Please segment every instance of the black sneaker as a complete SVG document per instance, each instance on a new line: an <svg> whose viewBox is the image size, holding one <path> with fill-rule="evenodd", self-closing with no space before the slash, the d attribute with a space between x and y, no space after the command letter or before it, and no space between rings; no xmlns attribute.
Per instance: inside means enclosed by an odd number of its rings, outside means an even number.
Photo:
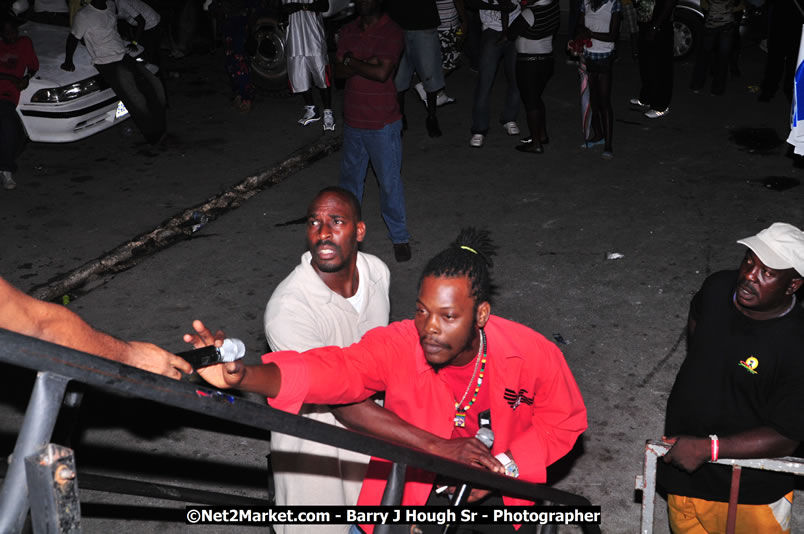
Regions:
<svg viewBox="0 0 804 534"><path fill-rule="evenodd" d="M442 130L441 132L436 116L428 116L426 119L426 126L428 133L429 137L438 137L442 136Z"/></svg>
<svg viewBox="0 0 804 534"><path fill-rule="evenodd" d="M409 243L405 242L406 243L395 243L393 246L395 258L396 262L405 262L411 259L411 249Z"/></svg>

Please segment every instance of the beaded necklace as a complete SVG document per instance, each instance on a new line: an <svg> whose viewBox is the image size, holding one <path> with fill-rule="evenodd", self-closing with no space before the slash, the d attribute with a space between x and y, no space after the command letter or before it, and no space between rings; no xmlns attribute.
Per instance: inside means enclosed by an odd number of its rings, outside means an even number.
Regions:
<svg viewBox="0 0 804 534"><path fill-rule="evenodd" d="M481 339L473 374L460 401L455 403L455 408L456 412L454 418L454 423L455 427L465 427L466 412L469 410L476 400L483 379L487 357L486 348L486 339L484 330L480 329ZM474 381L477 374L477 381L473 396L467 405L460 409ZM478 368L480 369L479 375Z"/></svg>

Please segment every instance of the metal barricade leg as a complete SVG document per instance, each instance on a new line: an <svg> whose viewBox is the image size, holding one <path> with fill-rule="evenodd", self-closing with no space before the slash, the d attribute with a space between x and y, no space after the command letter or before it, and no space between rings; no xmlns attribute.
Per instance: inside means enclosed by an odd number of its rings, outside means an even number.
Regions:
<svg viewBox="0 0 804 534"><path fill-rule="evenodd" d="M732 473L728 506L726 530L726 534L734 534L736 526L736 522L738 507L738 500L742 467L738 465L734 465L732 469Z"/></svg>
<svg viewBox="0 0 804 534"><path fill-rule="evenodd" d="M649 441L645 448L645 453L643 469L643 474L636 477L636 489L642 490L642 501L640 531L641 534L653 534L655 500L656 486L656 468L658 452Z"/></svg>
<svg viewBox="0 0 804 534"><path fill-rule="evenodd" d="M34 534L80 534L80 507L76 477L75 462L72 449L50 443L25 459L29 498Z"/></svg>
<svg viewBox="0 0 804 534"><path fill-rule="evenodd" d="M17 439L10 464L0 494L0 533L16 534L22 530L28 510L28 490L25 474L24 459L48 443L50 440L69 379L47 372L38 372L21 430Z"/></svg>
<svg viewBox="0 0 804 534"><path fill-rule="evenodd" d="M406 476L406 464L393 462L386 486L381 501L381 505L386 506L400 506L402 499ZM398 525L381 525L375 525L375 534L389 534L400 530Z"/></svg>

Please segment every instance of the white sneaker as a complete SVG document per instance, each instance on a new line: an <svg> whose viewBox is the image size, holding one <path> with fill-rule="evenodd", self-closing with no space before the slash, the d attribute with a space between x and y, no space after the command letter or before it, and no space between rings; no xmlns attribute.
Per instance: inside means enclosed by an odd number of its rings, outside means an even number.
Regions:
<svg viewBox="0 0 804 534"><path fill-rule="evenodd" d="M502 125L506 131L508 135L512 136L520 134L520 129L515 121L510 121Z"/></svg>
<svg viewBox="0 0 804 534"><path fill-rule="evenodd" d="M0 171L0 175L2 176L3 187L8 190L15 189L17 184L13 179L11 171Z"/></svg>
<svg viewBox="0 0 804 534"><path fill-rule="evenodd" d="M455 102L455 98L449 97L443 90L438 93L436 103L437 107L441 107L445 105L451 104Z"/></svg>
<svg viewBox="0 0 804 534"><path fill-rule="evenodd" d="M414 88L419 96L423 103L427 106L427 95L425 89L424 91L423 83L420 82L416 84L415 83Z"/></svg>
<svg viewBox="0 0 804 534"><path fill-rule="evenodd" d="M309 106L305 105L305 112L302 118L297 122L304 126L317 121L321 119L321 116L318 110L315 106Z"/></svg>
<svg viewBox="0 0 804 534"><path fill-rule="evenodd" d="M479 148L483 146L484 140L484 134L482 134L476 133L478 134L473 134L470 140L470 146L472 147Z"/></svg>
<svg viewBox="0 0 804 534"><path fill-rule="evenodd" d="M629 101L630 104L637 107L642 108L648 109L650 106L644 103L638 98L631 98Z"/></svg>
<svg viewBox="0 0 804 534"><path fill-rule="evenodd" d="M644 113L644 116L650 119L654 119L659 118L668 114L669 112L669 107L662 111L651 109L648 111Z"/></svg>
<svg viewBox="0 0 804 534"><path fill-rule="evenodd" d="M331 109L324 109L323 116L323 129L333 131L335 130L335 123L333 113Z"/></svg>
<svg viewBox="0 0 804 534"><path fill-rule="evenodd" d="M445 105L451 104L455 102L455 99L446 95L445 91L441 90L437 95L436 100L436 106L441 107ZM422 101L427 108L427 94L423 87L423 84L420 82L416 84L415 83L414 88Z"/></svg>

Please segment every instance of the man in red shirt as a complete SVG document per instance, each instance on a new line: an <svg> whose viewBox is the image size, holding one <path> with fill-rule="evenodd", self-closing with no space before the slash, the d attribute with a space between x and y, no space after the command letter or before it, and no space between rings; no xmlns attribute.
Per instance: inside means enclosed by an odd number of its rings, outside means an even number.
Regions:
<svg viewBox="0 0 804 534"><path fill-rule="evenodd" d="M2 34L0 34L0 173L4 189L13 189L17 186L11 174L16 171L16 159L22 149L25 135L22 125L16 111L21 91L28 87L29 81L40 67L31 41L27 36L20 37L18 30L20 22L12 13L3 13L0 17L2 25Z"/></svg>
<svg viewBox="0 0 804 534"><path fill-rule="evenodd" d="M347 404L364 400L378 391L385 391L385 408L416 428L409 432L380 414L348 425L356 429L469 464L537 483L546 482L546 467L566 455L587 425L586 410L580 393L561 352L555 345L528 327L490 315L490 277L488 269L494 250L486 233L466 228L452 245L429 261L421 278L414 319L398 322L368 331L359 342L346 348L327 347L300 353L288 351L265 354L262 366L245 366L241 363L221 364L200 370L199 374L216 387L234 387L267 395L273 407L296 413L302 403ZM437 481L434 473L408 468L402 505L442 504L432 490ZM388 462L372 458L357 505L380 505L388 472ZM490 452L474 437L480 426L478 414L489 410L495 438ZM198 334L184 339L200 347L213 343L213 335L199 323L193 324ZM469 502L500 497L485 490L474 490ZM505 505L526 505L532 503L503 495ZM501 525L493 525L493 532L505 532Z"/></svg>
<svg viewBox="0 0 804 534"><path fill-rule="evenodd" d="M410 260L411 254L407 227L404 193L401 175L402 147L401 138L402 123L393 76L404 46L402 30L385 14L380 11L379 0L360 0L355 3L360 17L341 29L335 65L335 77L346 79L344 99L344 115L345 121L340 180L338 185L352 192L361 202L369 160L375 171L380 187L381 212L389 231L389 235L394 247L395 259L399 262Z"/></svg>

